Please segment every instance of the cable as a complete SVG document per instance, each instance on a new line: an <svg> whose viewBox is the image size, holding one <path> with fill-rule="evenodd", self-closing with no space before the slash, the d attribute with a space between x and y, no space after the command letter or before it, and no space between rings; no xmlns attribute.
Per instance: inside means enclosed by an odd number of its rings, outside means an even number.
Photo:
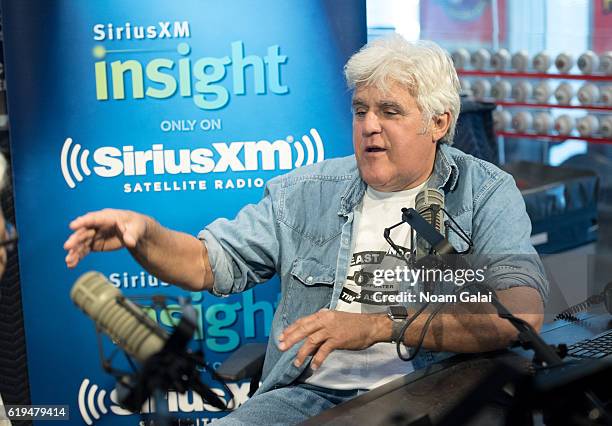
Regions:
<svg viewBox="0 0 612 426"><path fill-rule="evenodd" d="M443 302L436 306L430 314L422 327L418 342L413 348L411 356L405 357L401 352L401 344L403 344L405 332L414 321L430 304L430 302L426 302L412 317L408 318L400 331L399 337L396 343L396 350L399 358L404 361L412 361L418 354L423 346L424 340L432 321L435 317L449 302ZM460 291L464 291L473 287L483 287L488 288L485 284L474 282L462 287L458 287L454 290L453 295ZM491 293L496 300L498 300L493 290Z"/></svg>
<svg viewBox="0 0 612 426"><path fill-rule="evenodd" d="M406 319L404 324L401 329L399 337L396 343L396 350L399 358L404 361L410 361L414 358L414 354L408 357L404 357L401 352L401 344L403 344L405 332L412 323L429 305L429 302L427 302L414 314L410 318Z"/></svg>

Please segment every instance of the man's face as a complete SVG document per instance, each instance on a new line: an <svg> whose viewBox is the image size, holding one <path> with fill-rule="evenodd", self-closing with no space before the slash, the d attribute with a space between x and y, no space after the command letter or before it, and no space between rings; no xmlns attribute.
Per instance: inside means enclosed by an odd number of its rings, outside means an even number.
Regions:
<svg viewBox="0 0 612 426"><path fill-rule="evenodd" d="M357 86L353 98L353 143L358 166L362 179L370 186L379 191L390 192L413 188L427 180L433 169L436 150L436 140L445 135L429 123L424 122L415 100L409 92L397 83L392 83L386 93L373 86Z"/></svg>

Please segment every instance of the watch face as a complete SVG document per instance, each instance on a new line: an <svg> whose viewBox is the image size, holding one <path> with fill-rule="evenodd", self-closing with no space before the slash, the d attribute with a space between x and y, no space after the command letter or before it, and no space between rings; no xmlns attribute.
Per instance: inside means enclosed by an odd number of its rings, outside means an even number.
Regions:
<svg viewBox="0 0 612 426"><path fill-rule="evenodd" d="M389 311L390 315L394 318L406 318L407 316L407 309L403 306L389 306Z"/></svg>

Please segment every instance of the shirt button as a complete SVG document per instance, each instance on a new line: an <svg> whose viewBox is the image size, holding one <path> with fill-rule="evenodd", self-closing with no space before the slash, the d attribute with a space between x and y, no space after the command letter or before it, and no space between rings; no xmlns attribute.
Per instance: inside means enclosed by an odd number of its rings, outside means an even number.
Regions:
<svg viewBox="0 0 612 426"><path fill-rule="evenodd" d="M313 278L314 277L311 276L307 277L307 281L310 282L314 281L313 280Z"/></svg>

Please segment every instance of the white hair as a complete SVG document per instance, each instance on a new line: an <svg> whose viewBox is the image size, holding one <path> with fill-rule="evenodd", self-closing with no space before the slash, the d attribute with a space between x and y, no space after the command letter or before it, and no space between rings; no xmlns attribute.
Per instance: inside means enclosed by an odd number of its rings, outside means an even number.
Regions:
<svg viewBox="0 0 612 426"><path fill-rule="evenodd" d="M451 117L448 131L439 141L443 143L452 144L457 120L460 108L459 81L450 56L436 43L429 41L409 42L399 35L394 35L377 39L365 45L349 59L344 68L347 84L352 91L358 86L374 86L384 91L388 90L390 83L396 82L405 87L414 98L427 123L435 116L449 112Z"/></svg>

